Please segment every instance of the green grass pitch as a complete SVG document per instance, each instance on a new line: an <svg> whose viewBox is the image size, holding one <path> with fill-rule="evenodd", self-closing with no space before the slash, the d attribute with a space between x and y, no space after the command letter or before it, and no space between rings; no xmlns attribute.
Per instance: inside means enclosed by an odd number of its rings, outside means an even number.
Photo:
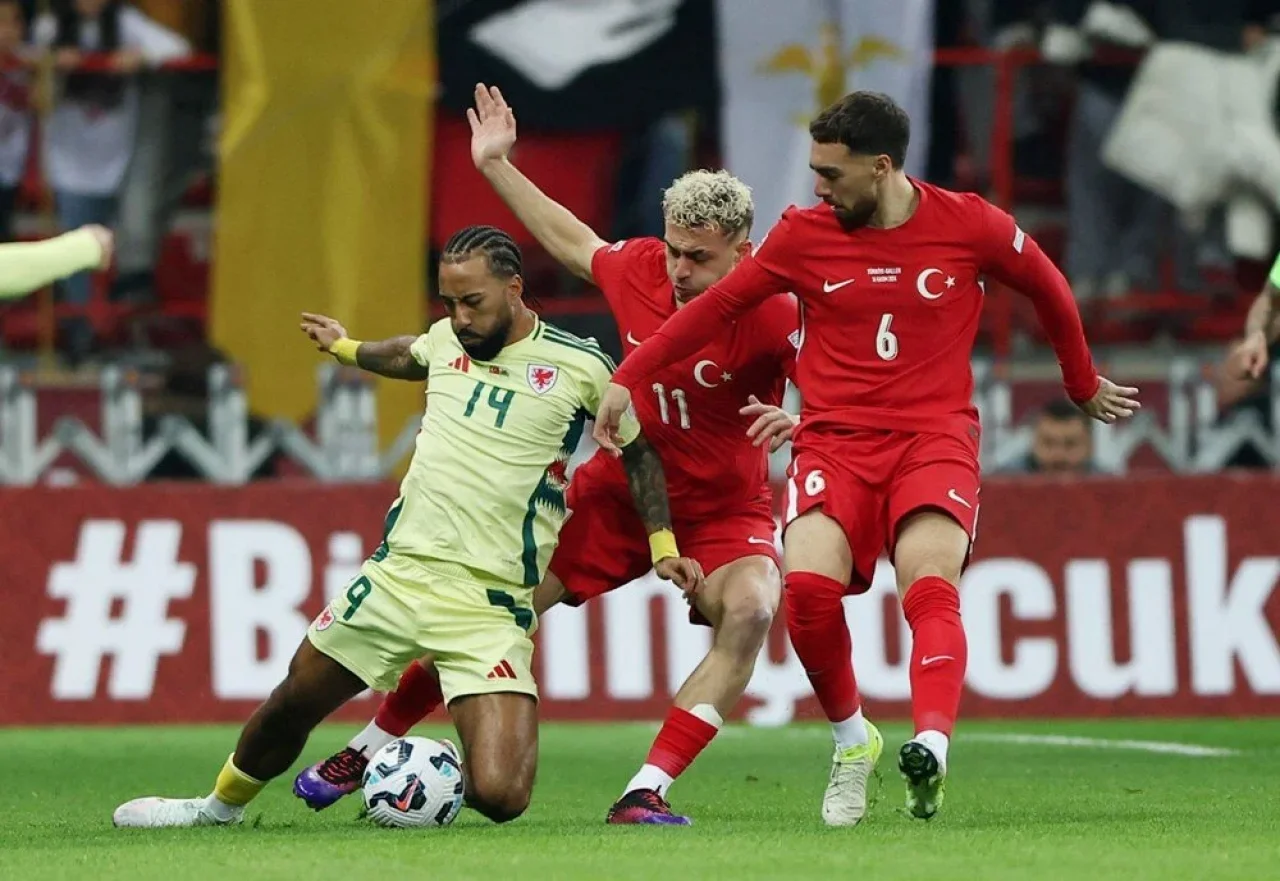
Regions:
<svg viewBox="0 0 1280 881"><path fill-rule="evenodd" d="M1125 879L1280 879L1280 720L1048 722L964 723L952 751L948 801L937 818L929 824L904 817L894 754L907 729L885 724L886 747L875 801L864 824L853 830L824 829L818 812L831 748L826 728L808 724L767 731L730 726L672 791L673 805L695 819L692 829L605 827L603 814L642 758L655 728L649 725L544 725L540 765L532 808L519 821L498 828L465 810L453 827L441 830L382 830L357 819L358 797L315 815L290 795L289 779L278 780L250 807L244 827L184 830L115 830L109 819L117 803L144 794L192 796L205 793L234 741L235 728L223 726L109 729L0 729L0 751L6 770L0 790L0 879L176 879L365 879L377 877L514 881L518 879L866 879L872 881L903 879ZM1234 750L1226 756L1166 754L1111 746L1000 741L1010 734L1172 742ZM351 726L328 726L315 734L302 759L313 762L344 742Z"/></svg>

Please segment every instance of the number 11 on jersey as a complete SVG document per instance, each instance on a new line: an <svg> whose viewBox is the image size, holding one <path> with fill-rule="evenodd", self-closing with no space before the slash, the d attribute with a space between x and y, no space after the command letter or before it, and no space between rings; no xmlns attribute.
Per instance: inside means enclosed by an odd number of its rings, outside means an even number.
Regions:
<svg viewBox="0 0 1280 881"><path fill-rule="evenodd" d="M685 392L679 388L670 390L670 398L675 401L678 414L680 429L689 430L691 426L687 405ZM670 424L670 413L667 398L667 391L661 383L653 383L652 388L658 399L660 418L663 424Z"/></svg>

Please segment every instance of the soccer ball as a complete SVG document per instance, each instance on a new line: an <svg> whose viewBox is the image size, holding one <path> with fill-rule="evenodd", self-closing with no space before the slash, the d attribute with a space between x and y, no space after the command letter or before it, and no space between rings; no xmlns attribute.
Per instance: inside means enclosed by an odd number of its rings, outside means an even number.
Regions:
<svg viewBox="0 0 1280 881"><path fill-rule="evenodd" d="M363 775L362 790L368 817L378 825L392 827L436 827L449 825L456 817L463 803L464 783L458 757L452 748L438 741L420 737L408 737L391 742L373 755Z"/></svg>

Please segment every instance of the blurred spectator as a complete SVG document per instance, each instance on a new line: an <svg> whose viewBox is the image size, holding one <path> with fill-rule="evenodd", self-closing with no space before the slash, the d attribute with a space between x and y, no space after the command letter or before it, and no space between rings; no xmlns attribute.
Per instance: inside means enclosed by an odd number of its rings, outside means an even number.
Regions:
<svg viewBox="0 0 1280 881"><path fill-rule="evenodd" d="M1242 47L1247 53L1259 48L1280 30L1280 0L1248 0L1244 15L1245 22L1242 35Z"/></svg>
<svg viewBox="0 0 1280 881"><path fill-rule="evenodd" d="M26 20L20 0L0 0L0 243L12 240L12 217L17 191L26 167L31 137L31 109L30 104L32 80L29 55L24 48Z"/></svg>
<svg viewBox="0 0 1280 881"><path fill-rule="evenodd" d="M1159 0L1117 0L1113 3L1090 0L1054 0L1052 25L1045 30L1042 49L1047 59L1057 63L1078 63L1079 78L1067 154L1068 245L1065 268L1078 299L1088 300L1100 293L1120 297L1136 285L1155 285L1158 238L1170 212L1163 200L1108 169L1102 159L1102 147L1119 113L1135 72L1132 65L1112 62L1098 55L1146 49L1157 39L1151 23L1158 12Z"/></svg>
<svg viewBox="0 0 1280 881"><path fill-rule="evenodd" d="M1188 0L1184 3L1160 5L1160 23L1155 29L1162 41L1147 55L1103 149L1107 166L1175 205L1185 226L1201 228L1207 220L1223 226L1197 242L1178 229L1172 249L1174 260L1193 255L1201 263L1228 265L1228 254L1253 260L1271 256L1272 211L1280 202L1280 147L1277 142L1275 87L1280 68L1277 40L1256 41L1265 31L1276 4L1244 0ZM1253 289L1262 281L1256 265L1252 282L1239 270L1240 282ZM1242 53L1246 45L1255 45L1256 52Z"/></svg>
<svg viewBox="0 0 1280 881"><path fill-rule="evenodd" d="M61 94L50 117L43 141L45 171L55 196L60 225L67 230L92 222L111 226L116 214L118 193L134 152L139 108L138 85L131 76L147 67L189 54L189 45L182 37L152 21L136 9L115 0L55 0L52 13L36 21L35 43L53 49L55 67L63 76ZM72 361L83 360L93 343L92 330L86 319L76 319L66 325L67 354ZM66 281L65 291L68 302L80 305L90 302L90 276L82 274ZM108 54L112 71L108 73L78 71L87 52Z"/></svg>
<svg viewBox="0 0 1280 881"><path fill-rule="evenodd" d="M147 302L156 299L156 271L163 245L193 181L201 177L212 179L215 163L212 124L218 109L218 74L216 70L186 70L177 75L142 78L138 126L147 136L139 141L119 194L117 230L119 241L111 298L122 301ZM213 0L135 0L138 8L161 23L180 31L200 52L216 52L218 3Z"/></svg>
<svg viewBox="0 0 1280 881"><path fill-rule="evenodd" d="M1061 181L1063 161L1062 112L1064 95L1069 94L1070 77L1057 69L1042 64L1017 68L1014 76L1012 117L1015 169L1019 176ZM1050 17L1050 0L968 0L966 32L981 46L998 51L1035 49L1039 46L1044 28ZM991 139L997 103L993 100L997 81L995 67L986 65L960 67L956 72L963 103L965 157L976 174L986 175L991 166Z"/></svg>
<svg viewBox="0 0 1280 881"><path fill-rule="evenodd" d="M1031 450L1021 462L1008 469L1012 472L1027 473L1083 474L1098 472L1093 455L1092 425L1089 418L1068 400L1054 400L1045 406L1037 416Z"/></svg>

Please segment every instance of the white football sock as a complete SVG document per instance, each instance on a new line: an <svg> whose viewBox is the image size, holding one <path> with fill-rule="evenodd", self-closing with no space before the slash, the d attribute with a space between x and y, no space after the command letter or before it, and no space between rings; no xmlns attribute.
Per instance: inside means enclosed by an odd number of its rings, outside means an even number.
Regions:
<svg viewBox="0 0 1280 881"><path fill-rule="evenodd" d="M349 741L348 747L362 753L366 758L370 757L384 746L398 739L397 735L390 734L379 727L375 721L371 721L363 730Z"/></svg>
<svg viewBox="0 0 1280 881"><path fill-rule="evenodd" d="M942 770L945 772L947 765L947 756L949 744L949 737L938 730L926 730L915 735L912 739L926 746L936 757Z"/></svg>
<svg viewBox="0 0 1280 881"><path fill-rule="evenodd" d="M665 798L666 792L675 780L659 767L645 763L628 784L623 794L642 789L652 789Z"/></svg>
<svg viewBox="0 0 1280 881"><path fill-rule="evenodd" d="M205 812L212 816L220 822L231 822L244 813L244 806L227 804L219 799L211 792L207 797L205 803Z"/></svg>
<svg viewBox="0 0 1280 881"><path fill-rule="evenodd" d="M865 745L869 742L869 736L861 707L853 715L843 721L832 723L832 732L837 750L842 751L856 746Z"/></svg>

